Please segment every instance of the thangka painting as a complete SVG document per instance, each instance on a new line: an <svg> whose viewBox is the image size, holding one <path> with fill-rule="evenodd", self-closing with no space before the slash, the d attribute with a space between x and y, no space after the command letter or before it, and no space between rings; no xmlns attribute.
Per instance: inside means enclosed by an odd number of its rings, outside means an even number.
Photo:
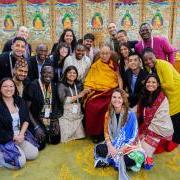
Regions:
<svg viewBox="0 0 180 180"><path fill-rule="evenodd" d="M114 2L114 22L116 22L117 26L118 31L119 30L123 29L127 31L129 39L132 40L137 40L139 36L138 32L141 21L142 14L141 9L141 2L138 0L120 0Z"/></svg>
<svg viewBox="0 0 180 180"><path fill-rule="evenodd" d="M63 31L63 30L68 28L73 29L74 32L77 38L80 38L81 32L81 5L80 0L57 0L56 4L55 5L55 28L56 40L58 40Z"/></svg>
<svg viewBox="0 0 180 180"><path fill-rule="evenodd" d="M148 22L152 26L153 30L153 34L156 35L162 35L166 37L166 38L170 38L171 29L170 29L172 21L171 22L172 14L172 0L150 0L146 3L145 4L145 17L144 21Z"/></svg>
<svg viewBox="0 0 180 180"><path fill-rule="evenodd" d="M2 46L2 42L3 43L9 39L13 36L14 36L16 32L18 27L21 25L21 21L22 13L21 8L20 1L16 0L8 0L8 3L7 0L0 0L0 38L0 43Z"/></svg>
<svg viewBox="0 0 180 180"><path fill-rule="evenodd" d="M90 32L94 34L96 37L96 42L99 41L103 41L107 33L107 26L109 22L110 14L110 1L108 0L87 0L84 2L83 13L83 26L84 34L88 32L90 33Z"/></svg>
<svg viewBox="0 0 180 180"><path fill-rule="evenodd" d="M180 2L176 2L175 15L173 27L174 27L173 30L174 28L173 37L173 45L179 49L180 51Z"/></svg>
<svg viewBox="0 0 180 180"><path fill-rule="evenodd" d="M51 16L51 11L50 9L51 7L49 3L49 0L27 0L25 6L25 12L24 14L26 15L25 20L25 24L28 28L30 32L30 39L29 37L30 42L47 42L51 41L51 29L52 25Z"/></svg>

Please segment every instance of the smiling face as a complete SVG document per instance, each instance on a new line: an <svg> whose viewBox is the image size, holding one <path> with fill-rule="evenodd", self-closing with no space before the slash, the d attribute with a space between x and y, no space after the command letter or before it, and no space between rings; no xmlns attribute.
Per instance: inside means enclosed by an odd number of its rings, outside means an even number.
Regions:
<svg viewBox="0 0 180 180"><path fill-rule="evenodd" d="M107 63L109 60L111 55L111 51L109 47L105 46L103 46L100 51L100 57L103 62Z"/></svg>
<svg viewBox="0 0 180 180"><path fill-rule="evenodd" d="M120 92L114 92L112 95L111 99L111 103L114 108L117 109L121 109L123 104L123 99Z"/></svg>
<svg viewBox="0 0 180 180"><path fill-rule="evenodd" d="M139 31L139 33L143 40L147 40L151 38L151 34L152 30L150 26L151 25L145 24L143 25L142 25Z"/></svg>
<svg viewBox="0 0 180 180"><path fill-rule="evenodd" d="M129 49L125 46L122 45L120 48L120 52L123 58L127 58L129 55Z"/></svg>
<svg viewBox="0 0 180 180"><path fill-rule="evenodd" d="M85 47L82 45L78 45L76 48L75 53L76 59L81 60L85 54Z"/></svg>
<svg viewBox="0 0 180 180"><path fill-rule="evenodd" d="M73 35L71 31L67 31L64 37L64 41L69 45L71 45L71 44L73 40Z"/></svg>
<svg viewBox="0 0 180 180"><path fill-rule="evenodd" d="M65 57L68 55L68 48L66 47L61 47L59 50L59 52L60 56L64 58Z"/></svg>
<svg viewBox="0 0 180 180"><path fill-rule="evenodd" d="M28 72L28 66L23 66L25 67L20 67L16 68L14 73L15 77L18 81L23 81L27 78Z"/></svg>
<svg viewBox="0 0 180 180"><path fill-rule="evenodd" d="M130 57L129 55L128 62L128 67L133 71L139 69L141 64L140 61L140 57L139 59L138 55L131 55Z"/></svg>
<svg viewBox="0 0 180 180"><path fill-rule="evenodd" d="M86 48L89 49L93 46L93 40L91 39L85 39L83 43Z"/></svg>
<svg viewBox="0 0 180 180"><path fill-rule="evenodd" d="M108 26L108 31L110 35L111 36L115 36L117 34L117 30L116 25L115 23L110 23Z"/></svg>
<svg viewBox="0 0 180 180"><path fill-rule="evenodd" d="M146 66L150 68L154 68L156 60L156 59L155 55L151 52L146 52L143 57L143 59L145 66Z"/></svg>
<svg viewBox="0 0 180 180"><path fill-rule="evenodd" d="M151 77L147 80L145 87L146 85L146 89L151 93L152 93L157 90L157 89L159 86L158 80L157 82L156 78L152 77Z"/></svg>
<svg viewBox="0 0 180 180"><path fill-rule="evenodd" d="M24 54L26 50L25 46L26 46L25 42L20 40L16 40L12 46L11 47L14 55L18 57L22 57Z"/></svg>
<svg viewBox="0 0 180 180"><path fill-rule="evenodd" d="M128 42L128 38L123 32L119 32L117 35L117 39L119 43L127 43Z"/></svg>
<svg viewBox="0 0 180 180"><path fill-rule="evenodd" d="M72 69L66 73L68 74L66 75L67 81L74 82L77 78L77 74L75 70L73 69Z"/></svg>
<svg viewBox="0 0 180 180"><path fill-rule="evenodd" d="M47 59L48 52L48 48L45 44L42 44L38 45L38 46L36 50L37 55L38 57L41 61L45 61L46 57Z"/></svg>
<svg viewBox="0 0 180 180"><path fill-rule="evenodd" d="M28 30L25 26L21 26L18 31L17 36L17 37L21 37L25 39L26 40L27 39L29 35L29 31Z"/></svg>
<svg viewBox="0 0 180 180"><path fill-rule="evenodd" d="M41 70L41 77L42 81L46 84L49 84L52 80L54 77L54 71L52 66L44 66Z"/></svg>
<svg viewBox="0 0 180 180"><path fill-rule="evenodd" d="M13 96L15 92L15 86L13 82L14 81L9 80L5 80L7 81L4 81L1 87L1 91L2 97L4 97L9 98Z"/></svg>

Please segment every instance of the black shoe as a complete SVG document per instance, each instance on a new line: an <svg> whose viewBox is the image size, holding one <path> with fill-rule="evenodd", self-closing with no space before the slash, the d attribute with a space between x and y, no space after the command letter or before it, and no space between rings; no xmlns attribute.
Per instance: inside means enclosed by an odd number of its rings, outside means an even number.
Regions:
<svg viewBox="0 0 180 180"><path fill-rule="evenodd" d="M98 160L96 164L95 165L96 168L99 168L104 167L102 168L107 167L107 163L103 162L102 160Z"/></svg>

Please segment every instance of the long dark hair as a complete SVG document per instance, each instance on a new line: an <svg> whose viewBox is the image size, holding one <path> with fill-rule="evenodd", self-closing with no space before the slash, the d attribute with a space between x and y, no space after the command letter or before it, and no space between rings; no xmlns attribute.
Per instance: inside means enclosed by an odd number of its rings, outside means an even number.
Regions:
<svg viewBox="0 0 180 180"><path fill-rule="evenodd" d="M119 63L120 69L120 73L123 80L123 87L125 87L125 81L124 83L125 75L125 63L124 58L121 53L120 50L121 47L124 46L128 48L129 52L130 55L132 52L132 51L128 43L121 43L120 42L118 51L120 62Z"/></svg>
<svg viewBox="0 0 180 180"><path fill-rule="evenodd" d="M65 42L64 38L67 32L70 31L71 32L73 36L73 41L72 39L71 46L72 52L73 52L77 43L77 41L73 30L71 29L65 29L61 35L58 42L60 45L60 42Z"/></svg>
<svg viewBox="0 0 180 180"><path fill-rule="evenodd" d="M69 56L70 52L70 50L67 44L68 43L62 42L60 42L57 46L55 50L52 55L53 55L54 62L56 65L54 66L58 66L63 67L65 58L68 56ZM65 57L61 58L60 52L59 52L62 47L63 49L63 47L68 49L68 53Z"/></svg>
<svg viewBox="0 0 180 180"><path fill-rule="evenodd" d="M124 112L123 119L121 123L121 127L126 123L128 116L128 111L129 105L127 96L126 92L122 89L116 88L118 89L113 90L112 96L113 94L113 93L117 92L120 93L123 100L123 102L122 107ZM110 103L108 110L109 115L111 118L114 112L114 108L111 102Z"/></svg>
<svg viewBox="0 0 180 180"><path fill-rule="evenodd" d="M14 93L13 98L15 98L19 96L19 93L15 84L15 83L11 78L7 77L5 78L3 78L0 82L0 100L3 100L1 90L2 86L4 82L9 80L13 82L15 88L15 92Z"/></svg>
<svg viewBox="0 0 180 180"><path fill-rule="evenodd" d="M146 79L144 85L143 89L142 90L142 94L140 98L140 105L144 107L147 107L152 105L160 93L161 91L160 81L158 76L155 74L149 74ZM149 78L151 78L151 77L155 78L157 82L159 85L156 90L152 93L149 92L146 88L146 84Z"/></svg>
<svg viewBox="0 0 180 180"><path fill-rule="evenodd" d="M68 66L65 70L61 81L63 84L70 86L69 85L67 81L67 73L72 70L74 70L76 72L77 76L74 82L75 82L75 84L79 82L77 79L78 75L78 72L76 67L71 65L72 66Z"/></svg>

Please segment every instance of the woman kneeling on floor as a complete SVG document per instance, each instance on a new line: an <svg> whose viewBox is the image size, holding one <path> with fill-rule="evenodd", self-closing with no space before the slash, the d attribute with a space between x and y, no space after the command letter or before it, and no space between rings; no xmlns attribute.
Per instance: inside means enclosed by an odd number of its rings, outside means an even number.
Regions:
<svg viewBox="0 0 180 180"><path fill-rule="evenodd" d="M37 145L35 142L36 141L32 135L27 129L29 124L29 116L28 109L24 101L21 97L18 96L18 92L14 82L9 78L4 78L0 83L0 166L6 167L12 169L17 169L21 168L25 165L26 161L26 159L28 160L32 160L37 158L38 154L38 150Z"/></svg>
<svg viewBox="0 0 180 180"><path fill-rule="evenodd" d="M119 170L119 178L124 180L129 179L128 175L126 173L126 168L135 171L139 171L143 162L145 158L144 152L140 145L140 144L137 138L138 130L138 126L136 116L134 112L128 112L128 102L126 93L123 90L118 89L114 90L111 98L111 102L109 106L109 110L107 112L105 116L104 132L105 138L105 143L99 144L95 147L95 167L101 167L111 165Z"/></svg>
<svg viewBox="0 0 180 180"><path fill-rule="evenodd" d="M172 141L173 131L174 133L172 121L170 117L169 110L169 104L167 98L164 94L161 89L159 78L155 74L151 74L146 78L145 83L144 91L143 91L139 106L138 107L138 116L140 126L139 127L139 139L140 137L142 147L145 151L147 155L147 157L145 163L145 167L146 169L150 169L153 165L153 161L152 157L156 150L162 140L168 141Z"/></svg>
<svg viewBox="0 0 180 180"><path fill-rule="evenodd" d="M82 90L83 84L82 86L82 82L77 80L78 74L78 72L75 66L68 66L65 70L63 78L60 84L59 83L58 92L60 101L63 105L63 116L59 118L59 122L61 131L61 142L65 142L76 139L84 138L86 136L85 135L82 123L83 115L81 109L80 99L89 91L85 90Z"/></svg>

